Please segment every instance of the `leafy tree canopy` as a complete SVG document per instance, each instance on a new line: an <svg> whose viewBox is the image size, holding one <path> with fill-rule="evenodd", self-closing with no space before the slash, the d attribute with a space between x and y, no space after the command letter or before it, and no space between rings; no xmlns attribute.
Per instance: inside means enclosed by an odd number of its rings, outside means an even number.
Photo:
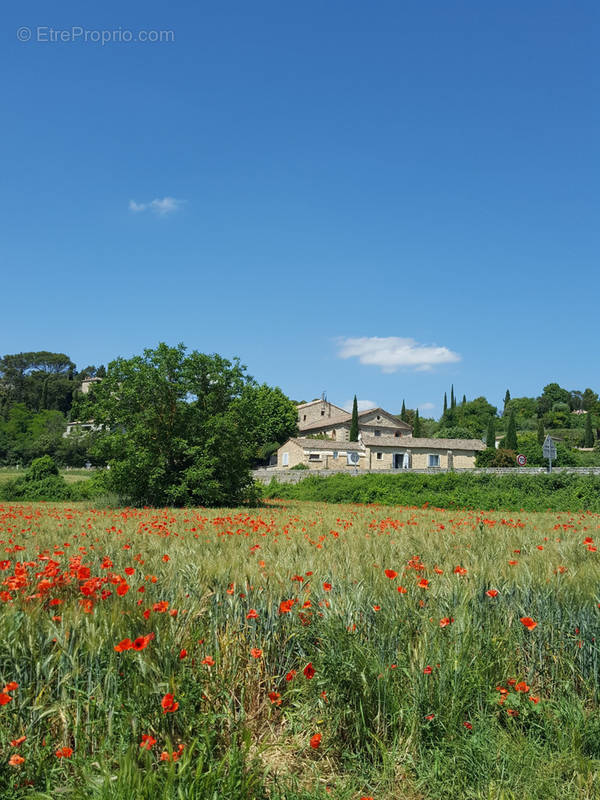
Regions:
<svg viewBox="0 0 600 800"><path fill-rule="evenodd" d="M292 421L290 407L278 390L257 386L237 358L232 362L219 356L186 351L185 346L170 347L161 342L156 349L146 349L142 355L127 359L119 358L109 364L106 378L96 386L92 395L90 415L105 426L106 433L98 441L98 452L109 460L112 488L138 505L234 505L253 498L253 486L249 468L259 445L287 435ZM264 420L255 418L263 411L267 415ZM257 415L250 420L253 408Z"/></svg>

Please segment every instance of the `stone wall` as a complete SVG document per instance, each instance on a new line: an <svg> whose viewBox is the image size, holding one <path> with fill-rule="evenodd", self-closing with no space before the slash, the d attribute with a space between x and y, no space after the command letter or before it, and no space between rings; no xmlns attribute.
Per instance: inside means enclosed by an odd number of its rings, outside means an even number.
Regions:
<svg viewBox="0 0 600 800"><path fill-rule="evenodd" d="M315 475L315 470L295 470L272 468L263 468L252 471L255 480L267 484L274 478L281 483L297 483L310 475ZM414 469L408 470L386 469L376 469L371 470L350 468L351 469L321 469L316 472L317 476L325 477L342 473L358 476L372 473L377 474L438 474L448 472L444 469ZM455 469L454 472L460 473L464 472L482 474L509 475L519 474L526 475L547 473L547 469L543 467L525 467L523 468L483 468ZM600 467L553 467L552 473L585 474L600 475Z"/></svg>

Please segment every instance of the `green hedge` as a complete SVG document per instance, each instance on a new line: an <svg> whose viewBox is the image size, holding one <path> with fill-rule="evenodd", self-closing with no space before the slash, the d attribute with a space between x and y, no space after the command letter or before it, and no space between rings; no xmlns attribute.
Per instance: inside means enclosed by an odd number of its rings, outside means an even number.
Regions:
<svg viewBox="0 0 600 800"><path fill-rule="evenodd" d="M532 475L502 475L471 473L415 474L406 473L397 475L374 475L354 476L341 474L327 477L310 476L296 484L280 484L274 479L263 490L263 498L281 498L338 503L374 503L388 505L422 506L426 503L435 507L540 511L547 510L581 510L600 511L600 475L582 475L561 473Z"/></svg>

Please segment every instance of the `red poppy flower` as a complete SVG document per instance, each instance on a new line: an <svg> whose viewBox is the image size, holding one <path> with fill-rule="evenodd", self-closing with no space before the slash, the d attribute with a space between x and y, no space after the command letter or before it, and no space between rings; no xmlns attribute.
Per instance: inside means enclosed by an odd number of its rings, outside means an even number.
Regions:
<svg viewBox="0 0 600 800"><path fill-rule="evenodd" d="M292 680L294 680L293 679L297 673L296 674L296 670L291 670L286 674L285 679L288 682Z"/></svg>
<svg viewBox="0 0 600 800"><path fill-rule="evenodd" d="M9 762L8 762L10 766L19 766L25 762L25 758L17 754L15 754L10 757Z"/></svg>
<svg viewBox="0 0 600 800"><path fill-rule="evenodd" d="M471 723L467 721L465 721L464 723L463 721L463 726L468 730L472 730L473 727Z"/></svg>
<svg viewBox="0 0 600 800"><path fill-rule="evenodd" d="M304 674L307 679L312 679L315 674L315 670L311 662L309 662L305 667L303 671Z"/></svg>
<svg viewBox="0 0 600 800"><path fill-rule="evenodd" d="M143 650L147 646L149 642L149 638L146 636L141 636L143 637L138 637L133 641L131 646L133 650L139 651Z"/></svg>
<svg viewBox="0 0 600 800"><path fill-rule="evenodd" d="M534 630L538 623L535 621L530 617L522 617L524 618L520 618L521 623L530 631Z"/></svg>
<svg viewBox="0 0 600 800"><path fill-rule="evenodd" d="M70 758L73 753L73 749L69 747L61 747L55 753L56 758Z"/></svg>
<svg viewBox="0 0 600 800"><path fill-rule="evenodd" d="M422 588L427 589L429 585L429 581L427 579L423 578L417 584L419 588Z"/></svg>
<svg viewBox="0 0 600 800"><path fill-rule="evenodd" d="M162 699L161 704L164 713L175 712L179 707L179 703L174 701L174 696L170 693L166 693Z"/></svg>
<svg viewBox="0 0 600 800"><path fill-rule="evenodd" d="M206 656L202 661L201 663L210 667L214 666L215 663L214 659L210 656Z"/></svg>
<svg viewBox="0 0 600 800"><path fill-rule="evenodd" d="M316 749L318 749L320 746L322 738L321 734L317 733L312 736L310 740L310 744L311 748Z"/></svg>
<svg viewBox="0 0 600 800"><path fill-rule="evenodd" d="M13 698L8 694L4 692L0 693L0 705L5 705L12 701Z"/></svg>
<svg viewBox="0 0 600 800"><path fill-rule="evenodd" d="M271 691L273 692L269 692L269 698L272 704L277 705L281 705L281 701L282 702L280 693Z"/></svg>
<svg viewBox="0 0 600 800"><path fill-rule="evenodd" d="M14 690L18 689L19 685L17 682L11 681L13 682L9 682L4 688L4 691L7 692L16 691Z"/></svg>
<svg viewBox="0 0 600 800"><path fill-rule="evenodd" d="M450 618L446 617L446 618L441 619L439 623L440 627L443 628L449 625L454 622L454 618Z"/></svg>
<svg viewBox="0 0 600 800"><path fill-rule="evenodd" d="M423 670L423 674L428 675L430 675L432 672L432 667L429 665L427 665Z"/></svg>
<svg viewBox="0 0 600 800"><path fill-rule="evenodd" d="M462 576L467 574L467 569L459 565L455 567L454 572L455 574L460 575Z"/></svg>
<svg viewBox="0 0 600 800"><path fill-rule="evenodd" d="M10 745L13 747L17 747L19 746L26 741L27 737L23 735L23 736L20 737L16 739L10 741Z"/></svg>
<svg viewBox="0 0 600 800"><path fill-rule="evenodd" d="M323 590L327 592L331 591L332 585L333 584L329 583L325 582L324 584L323 582Z"/></svg>
<svg viewBox="0 0 600 800"><path fill-rule="evenodd" d="M516 692L520 692L525 693L529 692L530 688L524 681L522 681L515 684L514 688Z"/></svg>
<svg viewBox="0 0 600 800"><path fill-rule="evenodd" d="M179 659L182 660L186 658L187 656L187 650L185 649L181 649L179 655Z"/></svg>
<svg viewBox="0 0 600 800"><path fill-rule="evenodd" d="M132 648L133 644L132 640L128 638L121 640L118 644L114 646L114 650L118 652L123 652Z"/></svg>
<svg viewBox="0 0 600 800"><path fill-rule="evenodd" d="M257 619L259 615L258 616L258 612L254 609L250 609L249 613L246 616L247 619Z"/></svg>
<svg viewBox="0 0 600 800"><path fill-rule="evenodd" d="M491 590L487 590L485 594L489 597L491 598L495 598L498 594L498 591L494 589L489 589Z"/></svg>
<svg viewBox="0 0 600 800"><path fill-rule="evenodd" d="M140 748L147 749L145 750L150 750L157 740L149 734L142 734L142 741L140 744Z"/></svg>
<svg viewBox="0 0 600 800"><path fill-rule="evenodd" d="M262 649L256 648L252 648L250 652L251 656L256 659L257 659L261 658L263 653Z"/></svg>
<svg viewBox="0 0 600 800"><path fill-rule="evenodd" d="M390 569L386 569L385 568L384 573L389 579L392 579L396 577L398 573L394 570Z"/></svg>
<svg viewBox="0 0 600 800"><path fill-rule="evenodd" d="M406 594L407 593L407 589L406 588L402 586L398 586L397 589L398 592L402 594Z"/></svg>
<svg viewBox="0 0 600 800"><path fill-rule="evenodd" d="M279 613L282 614L290 612L294 604L294 600L290 599L291 600L286 600L281 602L279 608Z"/></svg>

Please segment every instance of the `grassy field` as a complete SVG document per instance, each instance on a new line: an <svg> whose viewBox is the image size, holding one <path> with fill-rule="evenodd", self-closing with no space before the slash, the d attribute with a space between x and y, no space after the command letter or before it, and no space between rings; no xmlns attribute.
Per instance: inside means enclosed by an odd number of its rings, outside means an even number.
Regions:
<svg viewBox="0 0 600 800"><path fill-rule="evenodd" d="M1 577L0 594L0 798L220 798L430 800L448 798L541 800L600 797L599 632L600 575L596 545L600 516L591 513L501 514L422 508L278 503L258 510L101 510L80 506L0 506Z"/></svg>
<svg viewBox="0 0 600 800"><path fill-rule="evenodd" d="M74 469L64 469L60 470L60 473L68 483L72 483L83 480L88 480L94 472L90 470L73 468ZM0 482L17 479L23 476L25 472L23 469L19 470L13 467L0 467Z"/></svg>

